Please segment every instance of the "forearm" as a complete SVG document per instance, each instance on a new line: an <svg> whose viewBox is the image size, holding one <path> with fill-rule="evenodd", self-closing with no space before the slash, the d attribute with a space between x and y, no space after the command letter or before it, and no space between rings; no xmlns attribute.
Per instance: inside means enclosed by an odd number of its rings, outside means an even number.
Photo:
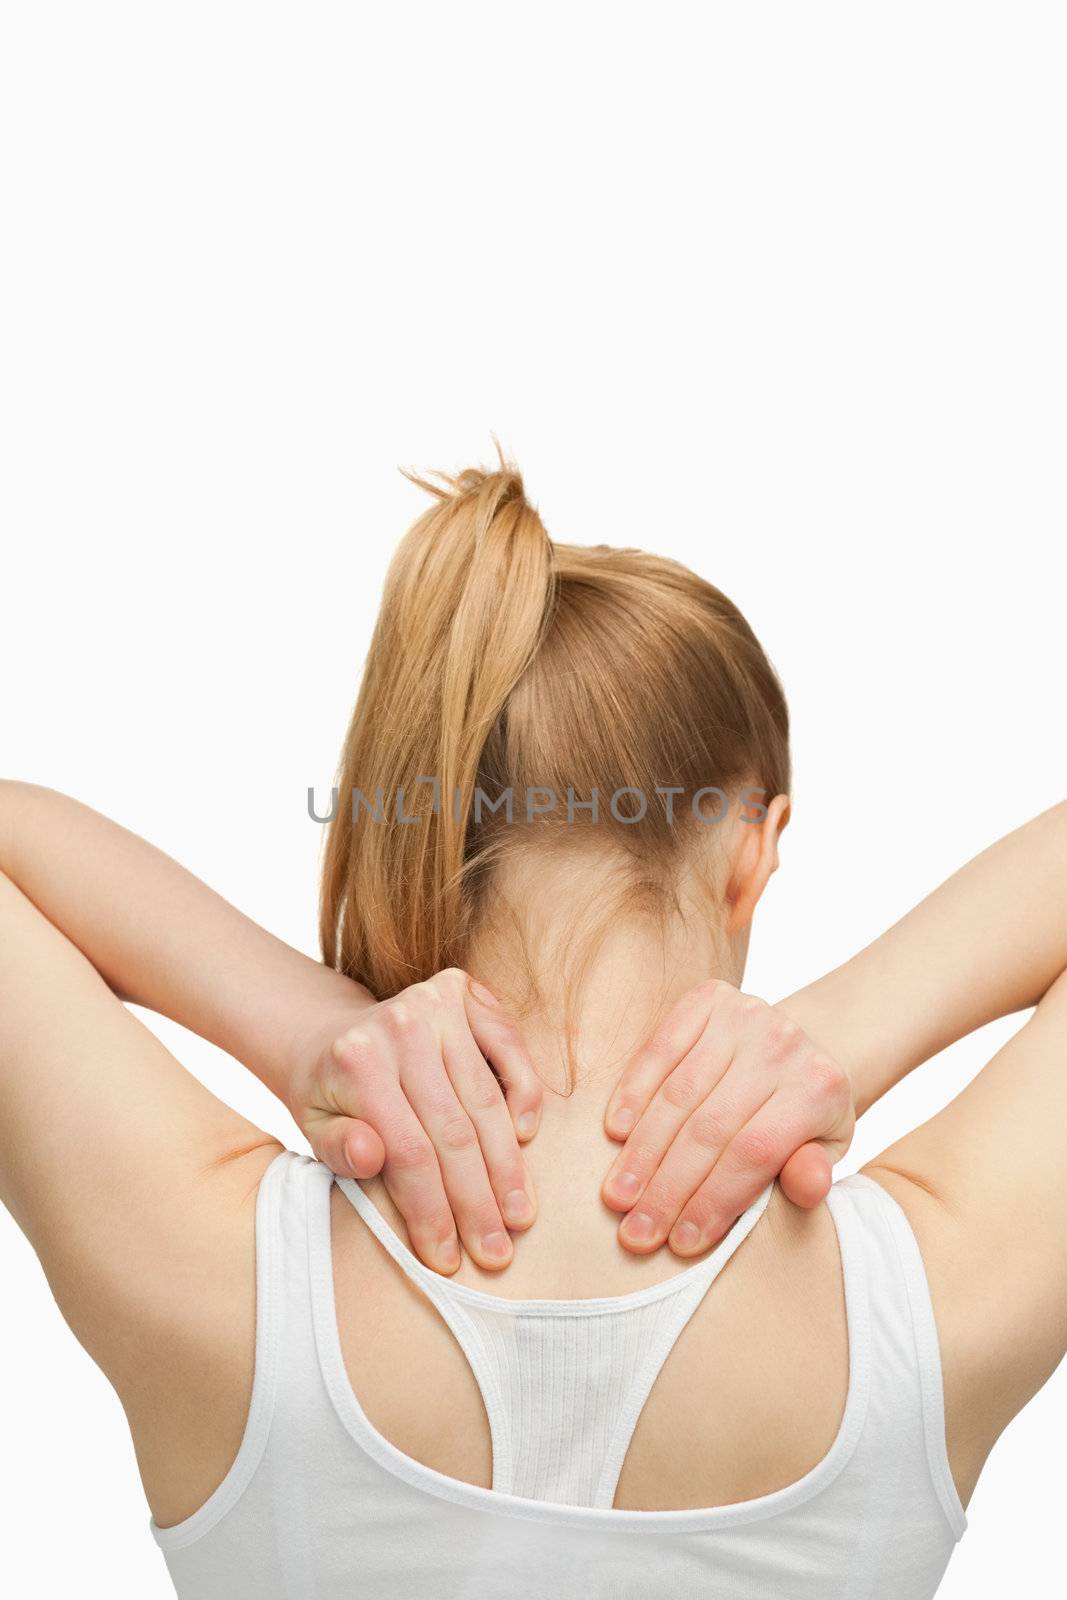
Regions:
<svg viewBox="0 0 1067 1600"><path fill-rule="evenodd" d="M857 1115L920 1063L991 1020L1035 1005L1067 967L1067 802L1045 812L974 858L878 939L844 965L782 1001L780 1005L847 1068L856 1088Z"/></svg>
<svg viewBox="0 0 1067 1600"><path fill-rule="evenodd" d="M328 1031L331 1013L350 1022L354 1005L372 1003L367 992L269 934L162 852L89 808L52 790L0 781L0 868L59 930L77 945L118 995L181 1023L239 1059L284 1101L293 1058L307 1043L298 1037L302 1018L321 1018Z"/></svg>

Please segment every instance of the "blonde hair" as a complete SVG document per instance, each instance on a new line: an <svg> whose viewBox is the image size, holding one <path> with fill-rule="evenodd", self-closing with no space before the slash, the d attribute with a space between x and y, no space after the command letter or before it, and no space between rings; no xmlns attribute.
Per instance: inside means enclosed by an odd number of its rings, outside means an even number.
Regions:
<svg viewBox="0 0 1067 1600"><path fill-rule="evenodd" d="M669 885L699 824L688 806L691 797L712 784L728 794L747 781L772 796L789 790L788 714L781 685L751 628L727 596L677 562L636 550L554 544L525 494L519 471L502 459L497 470L470 469L436 483L413 476L437 501L407 532L391 564L359 694L342 753L337 806L328 832L322 884L320 932L324 959L383 999L447 966L462 966L503 851L566 836L622 847L638 889ZM648 797L674 787L673 820L652 803L638 822L608 797L629 788ZM543 787L561 801L554 813L526 819L526 793ZM475 800L479 791L493 803L509 789L517 797L512 821ZM595 827L588 805L595 789L601 798Z"/></svg>

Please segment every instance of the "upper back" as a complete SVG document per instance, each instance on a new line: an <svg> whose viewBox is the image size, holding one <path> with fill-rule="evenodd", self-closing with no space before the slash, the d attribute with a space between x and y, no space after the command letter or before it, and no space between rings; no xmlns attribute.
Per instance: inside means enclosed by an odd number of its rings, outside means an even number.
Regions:
<svg viewBox="0 0 1067 1600"><path fill-rule="evenodd" d="M523 1380L536 1388L551 1347L572 1379L574 1412L600 1380L588 1350L617 1365L643 1356L625 1344L642 1308L680 1301L670 1284L620 1303L515 1301L439 1281L447 1325L395 1244L386 1249L345 1194L320 1164L287 1153L276 1160L262 1184L257 1219L259 1282L256 1388L244 1444L228 1480L189 1522L158 1534L182 1597L213 1593L281 1595L286 1560L312 1562L320 1595L343 1594L354 1573L377 1569L393 1595L473 1593L583 1595L648 1593L654 1566L660 1593L703 1595L715 1572L718 1596L749 1595L788 1571L794 1596L844 1594L865 1563L870 1595L931 1595L965 1522L945 1458L936 1334L917 1247L901 1209L886 1191L863 1175L841 1181L814 1214L798 1213L775 1188L761 1215L734 1225L721 1267L692 1305L657 1373L644 1371L648 1400L625 1425L628 1446L609 1507L552 1503L493 1489L494 1340L527 1370ZM912 1532L906 1553L893 1535L903 1514ZM686 1267L675 1286L696 1285L700 1273ZM491 1334L479 1342L476 1325L484 1308ZM477 1382L459 1340L481 1368Z"/></svg>
<svg viewBox="0 0 1067 1600"><path fill-rule="evenodd" d="M808 1214L791 1205L775 1184L762 1219L719 1272L678 1335L640 1413L614 1496L615 1506L642 1509L704 1507L765 1494L797 1479L826 1453L840 1424L848 1383L848 1351L842 1274L836 1232L827 1206ZM493 1481L493 1452L485 1404L470 1363L439 1310L376 1238L337 1184L332 1197L333 1259L342 1350L349 1379L370 1421L408 1455L452 1477L489 1487ZM558 1274L539 1274L531 1290L512 1268L490 1287L505 1305L575 1294L574 1276L593 1281L592 1295L633 1298L627 1276L604 1267L593 1277L588 1262L560 1260ZM797 1384L798 1362L803 1364L804 1383ZM431 1293L436 1285L419 1273Z"/></svg>

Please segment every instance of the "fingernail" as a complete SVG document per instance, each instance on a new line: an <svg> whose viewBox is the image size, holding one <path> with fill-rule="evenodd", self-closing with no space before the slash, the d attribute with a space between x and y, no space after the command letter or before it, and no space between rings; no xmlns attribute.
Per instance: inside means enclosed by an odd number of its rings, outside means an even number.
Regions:
<svg viewBox="0 0 1067 1600"><path fill-rule="evenodd" d="M484 985L472 978L469 982L470 991L475 998L485 1005L496 1006L500 1003L493 993Z"/></svg>
<svg viewBox="0 0 1067 1600"><path fill-rule="evenodd" d="M691 1250L698 1244L700 1237L700 1230L691 1220L686 1220L679 1223L671 1232L670 1241L672 1248L684 1251Z"/></svg>
<svg viewBox="0 0 1067 1600"><path fill-rule="evenodd" d="M632 1214L626 1218L622 1226L624 1232L628 1238L635 1242L646 1242L653 1237L655 1230L655 1223L651 1216L642 1212Z"/></svg>
<svg viewBox="0 0 1067 1600"><path fill-rule="evenodd" d="M494 1231L483 1238L481 1242L483 1252L491 1258L498 1260L506 1259L511 1251L511 1244L508 1235L501 1231Z"/></svg>
<svg viewBox="0 0 1067 1600"><path fill-rule="evenodd" d="M637 1195L641 1186L638 1176L632 1172L624 1171L616 1176L611 1183L611 1190L622 1199L633 1200Z"/></svg>
<svg viewBox="0 0 1067 1600"><path fill-rule="evenodd" d="M517 1122L517 1134L524 1139L532 1137L538 1126L538 1113L528 1111L520 1115Z"/></svg>
<svg viewBox="0 0 1067 1600"><path fill-rule="evenodd" d="M636 1119L635 1114L630 1108L621 1108L615 1112L611 1120L611 1126L614 1132L620 1135L627 1135L634 1127Z"/></svg>
<svg viewBox="0 0 1067 1600"><path fill-rule="evenodd" d="M437 1256L440 1267L444 1270L449 1272L453 1271L458 1267L460 1260L460 1252L457 1242L453 1239L444 1242L438 1247Z"/></svg>
<svg viewBox="0 0 1067 1600"><path fill-rule="evenodd" d="M525 1190L515 1189L506 1194L502 1203L502 1209L505 1221L511 1224L522 1224L531 1218L533 1209L530 1199Z"/></svg>

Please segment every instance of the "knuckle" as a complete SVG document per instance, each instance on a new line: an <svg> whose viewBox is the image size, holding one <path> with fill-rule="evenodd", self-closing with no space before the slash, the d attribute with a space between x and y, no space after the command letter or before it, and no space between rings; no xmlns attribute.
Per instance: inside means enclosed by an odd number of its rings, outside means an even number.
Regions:
<svg viewBox="0 0 1067 1600"><path fill-rule="evenodd" d="M764 1028L762 1038L763 1047L766 1053L776 1058L786 1055L799 1036L800 1031L797 1025L787 1019L771 1012Z"/></svg>
<svg viewBox="0 0 1067 1600"><path fill-rule="evenodd" d="M499 1083L491 1070L487 1069L484 1073L478 1075L466 1096L469 1109L473 1113L484 1114L497 1110L503 1102L503 1094Z"/></svg>
<svg viewBox="0 0 1067 1600"><path fill-rule="evenodd" d="M446 968L424 981L423 986L432 1004L438 1006L445 1002L455 1000L458 988L457 979L458 969Z"/></svg>
<svg viewBox="0 0 1067 1600"><path fill-rule="evenodd" d="M713 978L708 980L701 986L708 999L713 1003L724 1001L733 996L737 992L733 985L721 978Z"/></svg>
<svg viewBox="0 0 1067 1600"><path fill-rule="evenodd" d="M508 1046L517 1042L520 1036L518 1027L512 1018L502 1014L498 1014L485 1019L483 1024L490 1032L493 1039L500 1045Z"/></svg>
<svg viewBox="0 0 1067 1600"><path fill-rule="evenodd" d="M418 1174L431 1170L435 1164L435 1154L429 1139L420 1132L404 1132L395 1135L386 1144L388 1165L393 1169L408 1175Z"/></svg>
<svg viewBox="0 0 1067 1600"><path fill-rule="evenodd" d="M769 1167L775 1163L779 1142L776 1135L769 1129L744 1129L737 1136L735 1142L735 1154L744 1165L759 1168Z"/></svg>
<svg viewBox="0 0 1067 1600"><path fill-rule="evenodd" d="M467 1151L478 1143L477 1133L469 1117L462 1111L457 1111L443 1118L439 1126L439 1141L442 1147L454 1153Z"/></svg>
<svg viewBox="0 0 1067 1600"><path fill-rule="evenodd" d="M727 1142L728 1132L721 1113L711 1104L706 1104L695 1112L689 1121L688 1131L694 1143L701 1148L709 1150L721 1150Z"/></svg>
<svg viewBox="0 0 1067 1600"><path fill-rule="evenodd" d="M849 1083L843 1068L832 1058L817 1055L810 1064L809 1071L812 1082L819 1093L831 1104L842 1102L849 1096Z"/></svg>
<svg viewBox="0 0 1067 1600"><path fill-rule="evenodd" d="M721 980L714 978L704 980L697 985L692 992L694 997L699 998L703 1003L710 1005L714 1003L720 992Z"/></svg>
<svg viewBox="0 0 1067 1600"><path fill-rule="evenodd" d="M674 1108L688 1110L693 1108L699 1096L699 1087L693 1072L677 1070L668 1077L662 1086L661 1093L665 1101Z"/></svg>
<svg viewBox="0 0 1067 1600"><path fill-rule="evenodd" d="M634 1144L632 1137L626 1148L626 1168L638 1174L644 1173L654 1169L662 1158L662 1150L642 1141Z"/></svg>
<svg viewBox="0 0 1067 1600"><path fill-rule="evenodd" d="M409 1004L393 1002L387 1008L384 1014L384 1019L392 1037L399 1040L409 1038L417 1027L417 1019Z"/></svg>
<svg viewBox="0 0 1067 1600"><path fill-rule="evenodd" d="M336 1049L335 1054L340 1056L342 1064L349 1067L360 1067L368 1064L373 1057L374 1052L372 1043L368 1035L359 1029L354 1029L341 1036Z"/></svg>
<svg viewBox="0 0 1067 1600"><path fill-rule="evenodd" d="M676 1060L681 1052L681 1037L678 1025L669 1019L660 1022L653 1031L648 1042L649 1051L653 1056Z"/></svg>
<svg viewBox="0 0 1067 1600"><path fill-rule="evenodd" d="M443 1072L426 1085L424 1097L420 1098L418 1115L424 1129L440 1127L458 1115L462 1115L462 1108L457 1100L452 1084Z"/></svg>

